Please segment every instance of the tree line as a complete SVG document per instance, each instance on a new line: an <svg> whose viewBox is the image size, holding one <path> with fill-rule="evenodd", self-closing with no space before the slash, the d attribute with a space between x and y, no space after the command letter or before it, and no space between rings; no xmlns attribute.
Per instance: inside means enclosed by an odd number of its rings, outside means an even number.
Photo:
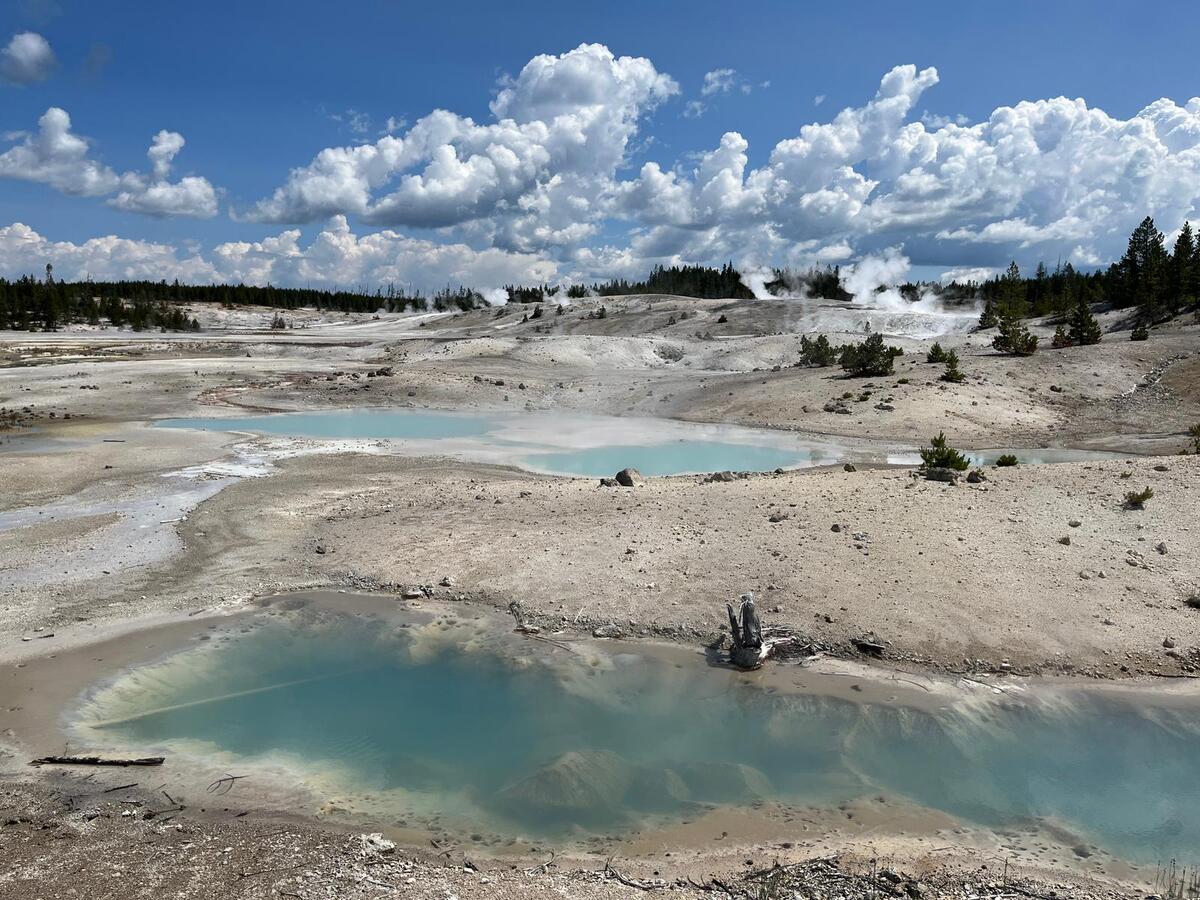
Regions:
<svg viewBox="0 0 1200 900"><path fill-rule="evenodd" d="M441 289L428 300L418 292L406 295L391 285L371 293L238 284L190 285L174 281L65 281L54 278L52 265L47 265L44 280L26 276L11 281L0 277L0 330L53 330L69 324L109 325L134 329L199 330L199 322L185 313L183 304L216 304L226 307L253 305L286 310L305 308L343 312L372 313L380 311L399 312L407 309L468 310L488 305L479 292L465 287Z"/></svg>
<svg viewBox="0 0 1200 900"><path fill-rule="evenodd" d="M1113 309L1135 309L1138 325L1146 327L1200 306L1200 249L1190 223L1185 222L1171 250L1166 249L1164 236L1151 217L1146 217L1130 234L1125 255L1107 268L1088 273L1079 272L1068 262L1049 272L1044 264L1039 263L1032 277L1023 277L1015 261L1011 263L1006 272L979 285L978 296L985 302L980 325L990 327L1006 316L1019 318L1069 313L1083 305L1106 303Z"/></svg>
<svg viewBox="0 0 1200 900"><path fill-rule="evenodd" d="M0 278L0 329L51 330L73 322L175 330L199 329L198 323L179 308L183 304L253 305L288 310L307 308L353 313L398 312L409 309L468 310L488 305L481 293L469 287L445 288L429 298L399 291L391 284L374 292L230 284L192 285L162 281L69 282L56 280L48 264L44 281L28 276L12 281ZM1101 302L1118 309L1135 308L1140 329L1200 306L1200 244L1189 223L1185 223L1171 250L1149 216L1131 233L1125 255L1106 269L1083 273L1068 263L1056 265L1052 271L1040 262L1031 277L1023 276L1015 260L1004 273L982 282L911 282L898 286L902 296L914 301L933 292L948 302L984 302L980 325L985 328L1005 324L1017 353L1022 340L1011 323L1030 316L1067 315ZM731 262L717 268L697 265L655 266L643 281L616 279L589 285L508 285L505 289L509 303L543 303L564 291L567 298L640 294L666 294L705 299L751 299L753 294ZM797 293L834 300L851 300L838 266L801 270L775 269L765 288L776 296Z"/></svg>

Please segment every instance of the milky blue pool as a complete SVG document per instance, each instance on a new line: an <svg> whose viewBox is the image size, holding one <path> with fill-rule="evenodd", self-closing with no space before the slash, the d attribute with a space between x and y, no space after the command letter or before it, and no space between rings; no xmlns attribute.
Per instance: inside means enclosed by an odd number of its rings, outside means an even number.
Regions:
<svg viewBox="0 0 1200 900"><path fill-rule="evenodd" d="M653 816L686 817L715 804L773 800L819 806L860 798L921 805L987 828L1033 827L1046 820L1082 848L1100 848L1132 860L1194 859L1200 832L1200 707L1160 708L1115 694L1077 691L1046 701L986 697L984 704L948 701L929 709L762 689L752 676L707 666L702 656L660 658L618 646L570 651L512 636L492 642L434 624L401 628L381 620L344 616L315 625L276 621L197 646L126 675L92 694L76 716L88 746L108 741L146 753L159 749L254 773L256 764L286 765L293 781L330 793L351 809L360 795L376 821L436 822L463 829L556 836L636 828Z"/></svg>
<svg viewBox="0 0 1200 900"><path fill-rule="evenodd" d="M784 431L648 418L598 416L563 412L515 413L449 412L406 409L370 408L216 418L178 418L158 421L160 427L247 432L284 437L329 440L381 440L391 442L400 453L443 456L510 465L537 472L590 477L610 476L624 467L634 467L646 475L673 475L722 471L765 471L845 463L914 465L920 462L914 448L846 439L804 436ZM1023 463L1053 462L1113 458L1114 454L1080 450L1015 450ZM990 463L1006 449L973 451L977 463Z"/></svg>

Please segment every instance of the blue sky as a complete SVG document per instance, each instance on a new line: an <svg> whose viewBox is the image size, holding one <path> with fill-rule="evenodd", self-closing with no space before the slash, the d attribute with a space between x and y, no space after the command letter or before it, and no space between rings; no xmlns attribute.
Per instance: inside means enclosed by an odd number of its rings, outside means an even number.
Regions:
<svg viewBox="0 0 1200 900"><path fill-rule="evenodd" d="M545 274L556 278L631 273L659 261L732 259L743 264L839 262L900 246L919 274L1072 256L1079 265L1107 263L1127 222L1151 211L1168 232L1197 209L1197 165L1190 99L1200 93L1194 62L1200 23L1194 4L1162 5L1154 16L1125 3L717 3L495 4L309 3L116 4L12 0L0 6L0 44L26 32L44 37L54 60L0 82L0 153L21 143L51 106L69 114L69 133L87 140L86 157L113 178L142 173L122 186L85 196L63 188L60 163L1 162L0 227L21 222L45 241L72 244L63 264L86 259L92 269L127 272L172 258L210 261L213 248L228 241L258 242L296 228L301 254L339 212L358 239L386 228L413 241L493 253L478 265L466 252L423 268L417 263L425 243L372 248L370 263L306 269L308 280L340 273L352 280L411 274L413 283L458 275ZM640 58L675 88L634 89L613 121L625 123L616 167L590 162L584 181L550 197L558 150L531 154L522 185L473 189L469 215L460 194L452 210L424 216L368 211L408 174L427 178L432 147L372 186L369 205L288 202L268 216L247 214L323 150L378 142L391 116L396 137L437 108L486 126L497 121L489 107L503 78L516 78L539 53L558 58L583 44L602 44L615 58ZM931 134L948 123L983 124L998 108L1059 96L1081 99L1116 123L1127 123L1158 98L1171 98L1181 111L1158 116L1148 158L1113 158L1109 170L1063 173L1063 159L1024 160L978 190L993 196L973 208L951 203L938 216L902 214L917 198L900 196L946 147L896 161L897 148L912 143L901 125L920 121ZM843 108L866 108L887 72L901 64L936 68L936 81L914 87L900 122L854 124L855 141L872 143L871 129L884 128L883 142L835 161L877 184L867 193L806 155L770 172L773 151L810 123L829 123ZM183 136L164 185L190 174L209 183L215 203L174 196L172 209L205 213L162 215L145 153L162 130ZM1100 145L1095 122L1077 111L1041 113L1023 132L1054 133L1053 141L1033 138L1039 152L1071 130L1077 153L1101 159L1129 128L1113 124ZM729 131L745 140L732 169L743 184L714 208L694 170ZM77 248L105 234L160 247L148 257L101 258ZM300 278L296 261L276 268L243 261L216 274ZM31 239L9 237L0 270L29 265ZM652 191L641 168L649 160L677 181ZM577 235L563 236L567 215L554 204L588 211ZM449 139L459 161L484 154L478 141ZM929 196L971 191L952 170ZM1000 197L1013 183L1041 179L1043 191ZM1155 187L1146 187L1144 172L1119 189L1111 185L1149 164ZM980 145L1004 154L1004 139L988 134ZM1103 204L1088 203L1097 185L1113 193ZM538 203L551 210L535 223L527 210ZM513 101L530 116L547 115L540 107ZM1087 240L1099 223L1114 234ZM479 195L501 197L497 213ZM970 160L980 153L947 141ZM715 88L703 96L706 72Z"/></svg>

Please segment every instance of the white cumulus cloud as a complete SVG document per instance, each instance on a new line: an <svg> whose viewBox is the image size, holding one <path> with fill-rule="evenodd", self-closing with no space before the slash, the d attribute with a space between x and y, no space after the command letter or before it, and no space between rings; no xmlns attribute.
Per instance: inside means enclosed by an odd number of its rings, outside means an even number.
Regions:
<svg viewBox="0 0 1200 900"><path fill-rule="evenodd" d="M186 143L181 134L164 130L156 134L147 155L151 164L150 173L128 172L119 176L109 167L90 157L88 140L72 132L70 115L60 107L50 107L39 120L37 133L19 132L6 136L18 142L0 156L0 176L46 184L68 195L94 197L117 193L108 200L109 205L122 210L156 216L213 217L218 210L216 189L204 178L190 175L174 183L169 180L172 161Z"/></svg>
<svg viewBox="0 0 1200 900"><path fill-rule="evenodd" d="M175 132L163 130L156 134L147 155L151 163L151 172L147 174L130 172L122 177L119 192L107 202L120 210L160 217L168 216L213 217L218 213L217 193L211 183L203 177L185 176L175 183L168 180L173 160L186 143L183 136Z"/></svg>
<svg viewBox="0 0 1200 900"><path fill-rule="evenodd" d="M45 80L57 65L56 57L49 43L42 35L32 32L22 32L13 35L8 44L0 50L0 79L11 84L26 85Z"/></svg>
<svg viewBox="0 0 1200 900"><path fill-rule="evenodd" d="M505 79L490 106L495 122L483 124L441 109L420 118L405 132L385 136L372 144L324 149L308 164L293 170L286 183L244 214L253 221L306 223L338 214L354 214L374 224L430 228L463 226L502 248L525 251L581 242L592 235L603 211L600 204L644 116L679 90L675 82L643 58L617 57L602 45L586 44L564 54L535 56L516 77Z"/></svg>
<svg viewBox="0 0 1200 900"><path fill-rule="evenodd" d="M39 120L37 133L19 133L11 136L21 141L0 156L0 176L43 183L67 194L85 196L97 196L109 193L116 188L119 178L110 168L88 158L88 141L71 132L71 121L67 111L52 106Z"/></svg>

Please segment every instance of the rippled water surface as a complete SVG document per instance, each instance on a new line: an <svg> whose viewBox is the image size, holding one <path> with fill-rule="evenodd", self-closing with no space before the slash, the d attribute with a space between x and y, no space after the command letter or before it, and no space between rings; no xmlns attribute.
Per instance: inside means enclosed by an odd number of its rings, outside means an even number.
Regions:
<svg viewBox="0 0 1200 900"><path fill-rule="evenodd" d="M769 799L812 805L879 795L910 801L995 829L1042 819L1122 857L1145 861L1194 856L1200 832L1200 712L1152 707L1096 693L1055 694L1054 699L948 703L940 713L762 689L752 677L705 665L700 655L670 662L634 653L562 650L518 639L489 647L431 624L410 628L347 616L304 626L277 621L197 646L126 674L91 693L72 715L86 741L236 760L239 767L285 762L307 784L336 773L338 789L362 791L399 819L434 811L445 821L507 833L570 834L582 829L622 829L656 816L686 817L706 805Z"/></svg>

